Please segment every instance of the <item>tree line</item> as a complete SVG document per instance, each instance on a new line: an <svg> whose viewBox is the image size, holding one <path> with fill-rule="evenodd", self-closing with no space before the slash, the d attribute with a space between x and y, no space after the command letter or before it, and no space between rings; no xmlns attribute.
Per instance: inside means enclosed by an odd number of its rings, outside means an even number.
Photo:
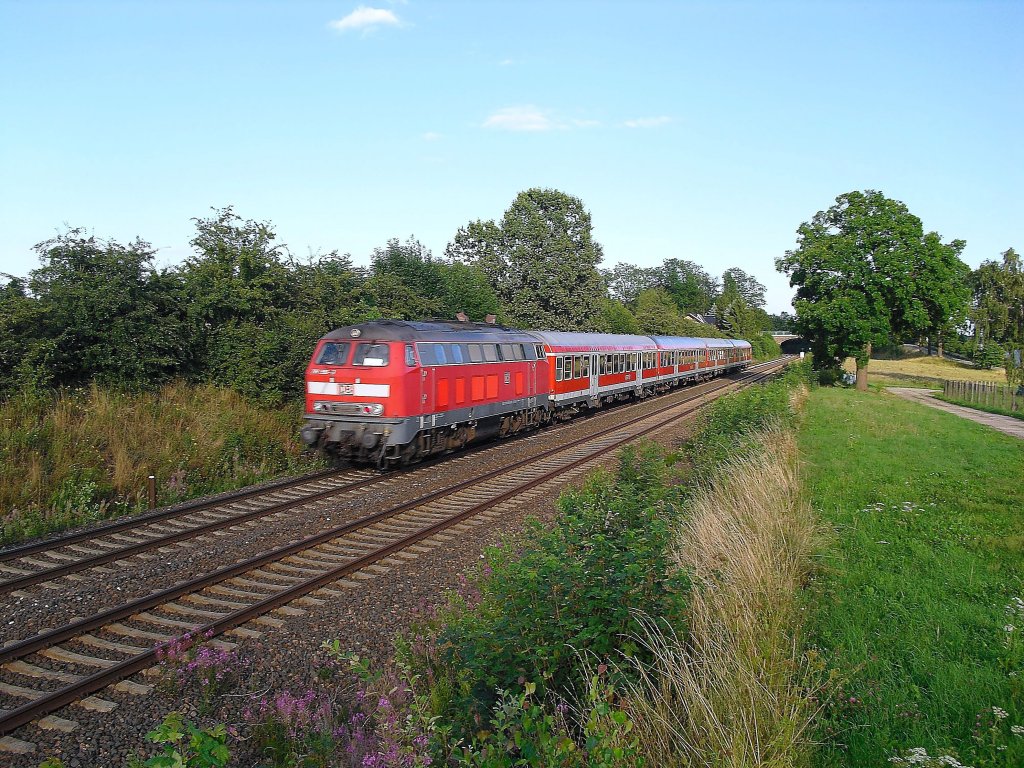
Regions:
<svg viewBox="0 0 1024 768"><path fill-rule="evenodd" d="M874 346L906 342L936 343L940 356L946 343L972 355L979 364L991 367L1004 364L1009 382L1023 384L1020 349L1024 348L1024 277L1020 258L1011 247L1003 254L1001 262L987 260L974 272L960 258L966 241L956 239L945 243L936 231L925 232L921 220L902 203L874 190L841 194L833 206L816 214L797 229L797 247L775 261L778 270L788 275L795 289L796 330L811 343L817 368L838 367L848 357L856 358L858 388L866 388L865 370Z"/></svg>
<svg viewBox="0 0 1024 768"><path fill-rule="evenodd" d="M332 252L298 260L279 242L272 223L243 219L230 206L194 220L193 254L180 265L158 270L155 249L142 238L124 245L74 228L35 246L41 265L24 278L4 274L0 283L0 397L22 390L41 391L90 383L125 389L150 388L174 378L225 385L270 404L301 394L304 369L316 340L333 327L380 318L454 318L459 311L478 321L493 313L500 321L520 328L747 338L767 352L773 343L765 334L774 321L764 312L764 286L739 269L727 269L720 280L693 262L670 258L658 267L645 269L622 263L602 271L602 247L593 239L591 217L579 199L556 190L532 188L518 195L500 221L474 221L459 230L439 258L415 239L393 239L373 251L368 268L355 265L350 255ZM687 314L715 312L721 317L723 331L687 318Z"/></svg>

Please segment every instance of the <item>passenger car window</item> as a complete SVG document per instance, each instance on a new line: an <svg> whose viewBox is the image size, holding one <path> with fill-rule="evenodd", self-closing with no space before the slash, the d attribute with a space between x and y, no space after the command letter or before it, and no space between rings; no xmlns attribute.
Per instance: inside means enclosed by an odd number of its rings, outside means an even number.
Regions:
<svg viewBox="0 0 1024 768"><path fill-rule="evenodd" d="M353 366L363 366L382 367L388 365L389 359L389 348L387 344L365 343L360 343L356 347L352 362Z"/></svg>
<svg viewBox="0 0 1024 768"><path fill-rule="evenodd" d="M497 352L497 345L493 344L487 344L483 345L482 344L485 361L490 362L496 362L499 360Z"/></svg>
<svg viewBox="0 0 1024 768"><path fill-rule="evenodd" d="M468 347L469 358L471 362L476 363L483 362L484 359L481 345L477 344L470 344Z"/></svg>
<svg viewBox="0 0 1024 768"><path fill-rule="evenodd" d="M343 365L347 359L350 344L347 342L327 342L323 346L316 360L316 364L327 365Z"/></svg>

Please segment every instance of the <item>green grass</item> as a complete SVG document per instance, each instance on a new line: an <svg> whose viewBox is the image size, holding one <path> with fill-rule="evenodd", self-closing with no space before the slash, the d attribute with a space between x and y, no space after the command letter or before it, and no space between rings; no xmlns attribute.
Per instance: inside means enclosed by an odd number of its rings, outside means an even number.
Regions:
<svg viewBox="0 0 1024 768"><path fill-rule="evenodd" d="M1024 616L1017 620L1017 650L1006 646L1007 605L1024 591L1024 443L971 422L886 395L820 388L810 398L799 438L804 464L804 485L822 521L835 532L822 557L820 571L808 590L808 641L841 682L827 700L818 735L823 743L817 760L820 766L882 766L890 756L913 747L957 755L968 765L1024 765L1024 738L1009 735L1010 724L1024 725L1024 672L1019 643ZM1009 711L997 740L1011 745L1006 752L976 742L973 732L978 714L991 718L992 706Z"/></svg>

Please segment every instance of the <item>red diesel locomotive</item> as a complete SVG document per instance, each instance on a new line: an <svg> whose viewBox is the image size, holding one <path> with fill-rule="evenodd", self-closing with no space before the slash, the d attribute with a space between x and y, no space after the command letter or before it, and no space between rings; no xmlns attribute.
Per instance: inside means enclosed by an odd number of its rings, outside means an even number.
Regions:
<svg viewBox="0 0 1024 768"><path fill-rule="evenodd" d="M380 467L407 463L464 446L469 441L497 435L503 436L571 417L581 410L623 399L642 397L746 367L751 362L751 345L744 340L554 332L524 332L495 325L464 322L419 322L384 320L336 329L319 341L306 373L306 424L302 430L303 441L340 457L376 463Z"/></svg>

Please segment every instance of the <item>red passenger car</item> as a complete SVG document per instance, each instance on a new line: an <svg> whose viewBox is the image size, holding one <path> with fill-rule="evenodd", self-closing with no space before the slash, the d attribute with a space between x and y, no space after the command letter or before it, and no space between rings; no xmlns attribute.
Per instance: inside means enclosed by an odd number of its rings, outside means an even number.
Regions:
<svg viewBox="0 0 1024 768"><path fill-rule="evenodd" d="M306 425L302 431L303 441L337 455L383 466L406 463L463 446L469 441L492 435L508 435L620 399L648 396L684 383L743 368L750 362L750 343L739 340L549 332L523 332L494 325L459 322L415 322L384 320L336 329L319 341L306 373Z"/></svg>

